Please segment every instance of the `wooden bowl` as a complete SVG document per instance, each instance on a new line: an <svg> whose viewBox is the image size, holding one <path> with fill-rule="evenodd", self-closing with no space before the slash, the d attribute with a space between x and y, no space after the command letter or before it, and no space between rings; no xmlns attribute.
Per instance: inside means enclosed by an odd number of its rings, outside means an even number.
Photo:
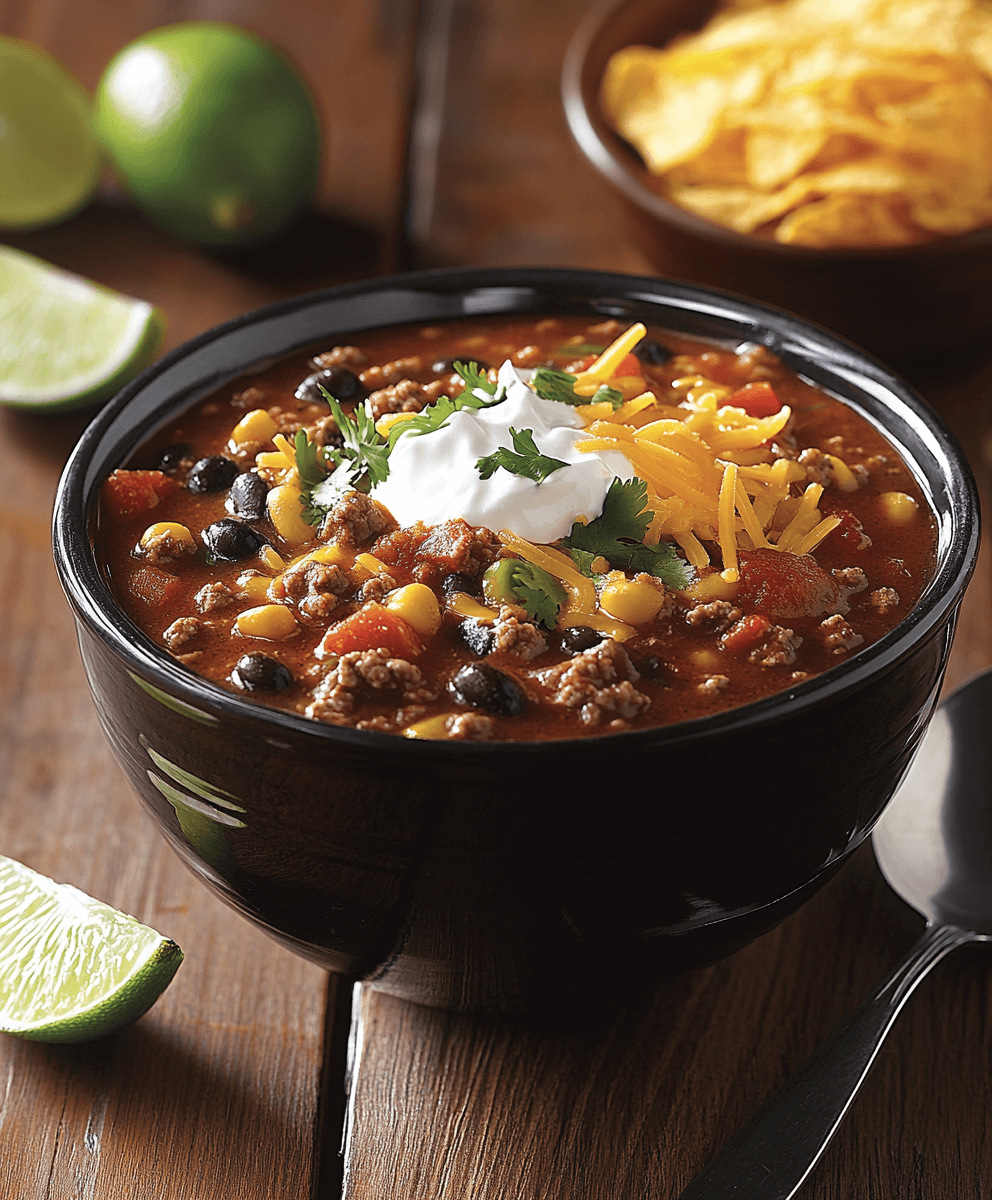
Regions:
<svg viewBox="0 0 992 1200"><path fill-rule="evenodd" d="M688 212L660 196L638 154L610 128L599 103L600 86L608 60L615 51L634 44L661 46L674 35L702 27L716 7L712 0L599 0L582 21L571 41L563 67L563 100L570 131L587 161L620 196L633 238L651 263L667 276L720 287L775 304L823 325L899 366L913 364L975 345L992 335L992 227L912 246L883 249L820 249L779 243L767 237L740 234Z"/></svg>

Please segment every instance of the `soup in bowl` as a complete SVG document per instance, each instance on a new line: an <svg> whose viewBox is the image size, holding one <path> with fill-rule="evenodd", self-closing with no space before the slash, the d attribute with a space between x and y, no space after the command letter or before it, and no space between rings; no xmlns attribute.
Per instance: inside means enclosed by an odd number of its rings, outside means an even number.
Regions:
<svg viewBox="0 0 992 1200"><path fill-rule="evenodd" d="M242 911L320 963L419 1002L514 1012L598 979L615 988L666 976L735 948L776 922L819 886L866 836L909 762L939 690L957 606L974 562L978 520L972 478L946 430L907 386L845 343L776 310L685 285L585 272L512 270L425 273L336 289L253 313L182 347L125 390L90 426L65 473L56 509L56 554L102 723L131 781L185 860Z"/></svg>

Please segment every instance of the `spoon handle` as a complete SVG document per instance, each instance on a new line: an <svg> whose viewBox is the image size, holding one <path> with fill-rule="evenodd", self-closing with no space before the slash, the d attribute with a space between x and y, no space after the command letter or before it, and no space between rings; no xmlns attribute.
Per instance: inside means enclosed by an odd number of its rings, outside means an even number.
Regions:
<svg viewBox="0 0 992 1200"><path fill-rule="evenodd" d="M823 1043L773 1095L753 1121L730 1140L681 1193L677 1200L789 1200L806 1179L852 1102L894 1020L917 984L952 949L974 939L974 934L952 925L929 925L903 961L871 997L841 1023Z"/></svg>

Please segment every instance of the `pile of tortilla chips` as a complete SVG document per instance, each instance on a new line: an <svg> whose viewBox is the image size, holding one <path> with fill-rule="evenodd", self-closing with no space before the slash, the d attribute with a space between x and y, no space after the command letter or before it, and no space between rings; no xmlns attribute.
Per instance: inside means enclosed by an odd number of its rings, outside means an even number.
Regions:
<svg viewBox="0 0 992 1200"><path fill-rule="evenodd" d="M992 224L992 4L987 0L790 0L762 5L736 0L698 33L677 39L661 50L635 45L612 56L601 87L604 107L616 130L639 151L664 195L687 210L742 233L767 232L780 242L819 247L874 247L912 244Z"/></svg>

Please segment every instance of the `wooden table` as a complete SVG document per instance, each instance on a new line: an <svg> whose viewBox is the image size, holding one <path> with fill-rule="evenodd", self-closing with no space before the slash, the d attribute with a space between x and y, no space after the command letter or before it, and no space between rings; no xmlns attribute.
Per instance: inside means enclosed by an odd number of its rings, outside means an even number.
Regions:
<svg viewBox="0 0 992 1200"><path fill-rule="evenodd" d="M431 1011L366 990L357 995L349 1134L345 1159L336 1154L344 1101L341 1083L352 997L347 988L285 951L229 912L184 870L141 813L102 740L75 650L72 622L51 566L48 527L54 484L85 417L34 418L0 412L0 697L0 851L115 904L179 940L188 958L172 986L148 1016L117 1036L84 1047L50 1047L0 1039L0 1195L16 1200L300 1200L343 1196L363 1200L668 1200L841 1018L870 992L916 936L921 922L886 890L867 847L806 907L756 944L594 1023L552 1030ZM583 168L558 110L557 73L565 42L589 0L432 0L323 4L318 0L258 1L244 20L294 56L318 93L328 141L319 215L269 250L215 256L156 232L108 187L99 203L60 227L6 240L164 308L170 320L167 346L273 298L404 264L557 264L649 272L627 241L614 203ZM989 960L977 949L949 959L914 995L837 1137L800 1194L807 1200L977 1200L992 1194L992 1156L987 1151L992 1019ZM44 44L91 86L114 49L143 30L177 18L215 15L214 6L143 0L87 6L38 2L0 5L0 30ZM966 368L945 367L915 381L961 437L979 475L985 506L992 427L992 351ZM950 687L992 662L990 557L985 552L966 600L948 677ZM409 179L400 168L408 139L416 149ZM420 85L410 121L418 27ZM399 236L408 197L410 238Z"/></svg>

